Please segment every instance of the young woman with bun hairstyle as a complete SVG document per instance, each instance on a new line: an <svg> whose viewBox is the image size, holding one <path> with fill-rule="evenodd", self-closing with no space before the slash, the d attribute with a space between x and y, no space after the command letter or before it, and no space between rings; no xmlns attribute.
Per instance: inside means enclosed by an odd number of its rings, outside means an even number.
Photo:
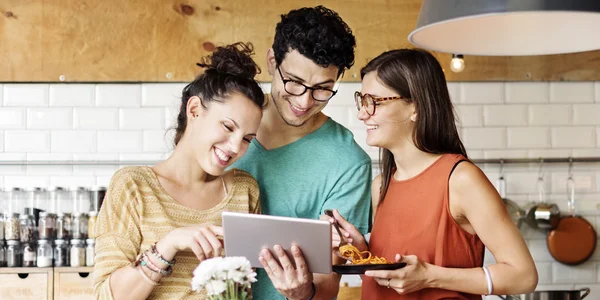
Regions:
<svg viewBox="0 0 600 300"><path fill-rule="evenodd" d="M96 263L94 271L94 290L96 299L204 299L205 295L190 290L193 269L203 260L223 254L221 218L222 211L260 213L259 189L252 175L238 169L225 170L245 153L249 144L257 132L262 115L264 95L254 77L260 70L251 57L253 50L252 44L237 43L218 48L198 64L206 70L183 89L180 110L177 119L174 151L169 158L152 166L123 167L113 175L96 225Z"/></svg>

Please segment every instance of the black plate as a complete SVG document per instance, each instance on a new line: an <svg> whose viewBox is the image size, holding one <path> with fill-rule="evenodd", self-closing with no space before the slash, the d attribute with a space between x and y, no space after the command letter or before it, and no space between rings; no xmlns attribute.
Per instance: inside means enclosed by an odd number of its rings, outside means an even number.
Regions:
<svg viewBox="0 0 600 300"><path fill-rule="evenodd" d="M333 265L332 267L334 272L341 274L364 274L365 271L370 270L394 270L405 267L407 263L394 263L392 264L360 264L354 265L350 264L338 265Z"/></svg>

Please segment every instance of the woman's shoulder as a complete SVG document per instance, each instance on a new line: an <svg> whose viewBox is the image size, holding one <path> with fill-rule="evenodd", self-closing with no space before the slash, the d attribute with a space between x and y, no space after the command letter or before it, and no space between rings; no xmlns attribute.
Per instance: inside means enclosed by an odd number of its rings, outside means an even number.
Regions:
<svg viewBox="0 0 600 300"><path fill-rule="evenodd" d="M154 176L152 170L147 166L127 166L119 169L114 173L111 179L111 185L126 185L134 182L138 185L143 185L150 184L152 181Z"/></svg>
<svg viewBox="0 0 600 300"><path fill-rule="evenodd" d="M144 177L149 177L149 171L150 167L146 166L126 166L119 169L114 173L113 178L123 178Z"/></svg>
<svg viewBox="0 0 600 300"><path fill-rule="evenodd" d="M248 189L258 190L258 184L255 178L249 173L243 170L234 168L229 170L226 174L230 176L232 181L231 182L232 186L239 187L244 187Z"/></svg>

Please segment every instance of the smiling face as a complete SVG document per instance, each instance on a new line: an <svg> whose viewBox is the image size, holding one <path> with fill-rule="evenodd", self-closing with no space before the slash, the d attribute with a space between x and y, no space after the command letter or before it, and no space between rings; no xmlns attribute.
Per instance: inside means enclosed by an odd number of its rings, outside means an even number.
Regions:
<svg viewBox="0 0 600 300"><path fill-rule="evenodd" d="M407 141L411 142L416 116L414 104L410 103L403 99L376 102L375 113L371 116L362 108L358 113L358 119L364 122L367 127L367 138L366 143L371 146L379 147L389 149L395 146L399 143L403 143ZM363 77L361 95L369 94L377 98L390 97L397 97L401 95L381 83L375 71L368 73Z"/></svg>
<svg viewBox="0 0 600 300"><path fill-rule="evenodd" d="M225 169L246 153L251 140L255 137L262 115L262 110L248 98L238 93L234 93L226 97L223 102L213 101L204 105L208 108L202 108L199 97L192 97L188 102L188 125L186 129L184 139L188 139L191 150L198 163L204 171L214 176L218 176L224 173Z"/></svg>
<svg viewBox="0 0 600 300"><path fill-rule="evenodd" d="M287 92L283 81L291 80L288 85L294 85L298 86L298 83L308 87L333 90L338 76L338 68L334 66L330 66L325 68L315 63L295 50L288 52L280 65L276 65L272 50L268 53L268 63L269 71L273 77L273 81L271 87L271 95L275 106L279 114L285 123L291 126L299 127L303 126L306 122L318 114L327 105L328 101L318 101L313 98L312 90L308 89L303 95L295 96ZM320 91L314 91L315 95ZM289 86L287 91L291 91Z"/></svg>

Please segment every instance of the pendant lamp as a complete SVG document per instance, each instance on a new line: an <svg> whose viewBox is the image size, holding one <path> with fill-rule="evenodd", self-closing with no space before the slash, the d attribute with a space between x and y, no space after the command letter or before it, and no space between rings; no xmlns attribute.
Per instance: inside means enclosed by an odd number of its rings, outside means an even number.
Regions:
<svg viewBox="0 0 600 300"><path fill-rule="evenodd" d="M408 38L411 43L418 47L435 51L455 54L487 56L516 56L543 55L580 52L600 49L600 0L423 0L415 31L411 32Z"/></svg>

